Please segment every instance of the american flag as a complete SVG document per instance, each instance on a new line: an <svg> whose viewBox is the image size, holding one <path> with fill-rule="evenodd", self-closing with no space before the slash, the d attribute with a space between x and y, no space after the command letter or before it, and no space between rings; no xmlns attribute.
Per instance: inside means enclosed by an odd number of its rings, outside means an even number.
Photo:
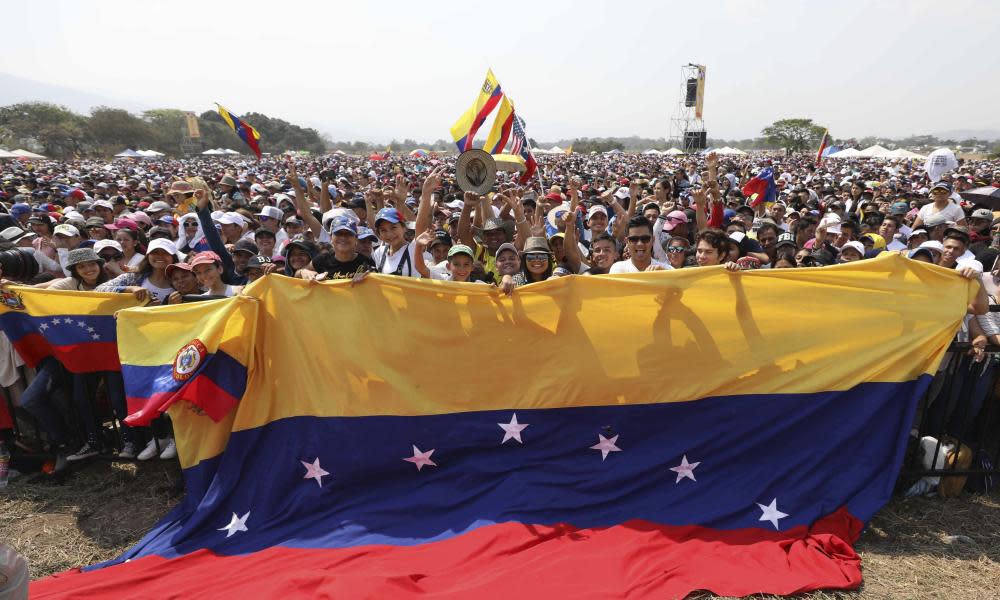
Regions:
<svg viewBox="0 0 1000 600"><path fill-rule="evenodd" d="M516 155L521 154L523 147L527 145L525 133L523 127L523 119L519 116L515 115L513 122L513 147L512 145L511 153Z"/></svg>
<svg viewBox="0 0 1000 600"><path fill-rule="evenodd" d="M524 129L524 122L522 118L515 114L513 121L512 147L511 154L520 155L525 161L526 171L522 175L520 179L521 186L526 184L534 175L537 170L537 163L529 147Z"/></svg>

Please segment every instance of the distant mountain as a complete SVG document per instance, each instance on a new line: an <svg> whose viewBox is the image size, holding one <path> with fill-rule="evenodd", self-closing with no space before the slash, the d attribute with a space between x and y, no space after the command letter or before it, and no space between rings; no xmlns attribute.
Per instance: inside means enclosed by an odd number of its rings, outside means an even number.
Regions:
<svg viewBox="0 0 1000 600"><path fill-rule="evenodd" d="M126 99L106 97L100 94L58 85L40 82L0 72L0 106L29 101L42 101L65 106L76 113L89 114L91 108L102 105L117 108L121 108L135 112L140 112L154 107Z"/></svg>
<svg viewBox="0 0 1000 600"><path fill-rule="evenodd" d="M993 141L1000 140L1000 130L984 129L980 130L972 129L956 129L931 134L940 139L962 140L975 139L986 141Z"/></svg>

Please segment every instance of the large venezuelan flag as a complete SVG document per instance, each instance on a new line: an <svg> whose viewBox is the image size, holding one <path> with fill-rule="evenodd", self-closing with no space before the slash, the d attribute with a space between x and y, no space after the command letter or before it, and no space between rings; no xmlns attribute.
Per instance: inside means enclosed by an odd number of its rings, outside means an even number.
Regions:
<svg viewBox="0 0 1000 600"><path fill-rule="evenodd" d="M246 290L259 301L252 367L244 400L218 424L176 403L171 409L189 494L180 505L124 556L87 572L69 572L33 583L31 597L400 597L428 594L448 598L680 597L699 588L725 595L856 588L861 582L860 559L852 547L864 523L890 497L918 397L925 389L964 315L974 284L941 268L885 254L882 258L826 268L729 273L720 267L602 277L562 278L519 289L509 300L487 286L375 276L352 288L348 281L318 285L270 275ZM122 358L127 362L134 348L124 324L143 311L123 312Z"/></svg>
<svg viewBox="0 0 1000 600"><path fill-rule="evenodd" d="M460 152L472 149L474 137L487 118L503 97L503 93L499 83L490 69L487 74L485 79L474 103L453 125L450 130L453 138Z"/></svg>
<svg viewBox="0 0 1000 600"><path fill-rule="evenodd" d="M43 290L29 287L10 286L0 291L0 328L26 363L33 368L44 357L55 356L70 372L118 371L120 367L116 337L114 313L119 310L137 306L139 302L130 294Z"/></svg>

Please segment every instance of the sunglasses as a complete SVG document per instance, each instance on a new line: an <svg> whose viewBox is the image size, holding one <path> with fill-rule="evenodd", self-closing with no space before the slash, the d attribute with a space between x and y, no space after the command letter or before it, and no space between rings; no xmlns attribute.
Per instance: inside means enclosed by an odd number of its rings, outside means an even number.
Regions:
<svg viewBox="0 0 1000 600"><path fill-rule="evenodd" d="M667 252L673 254L679 253L683 253L687 250L686 249L685 247L675 246L671 246L666 249Z"/></svg>
<svg viewBox="0 0 1000 600"><path fill-rule="evenodd" d="M526 260L533 261L546 261L549 259L549 255L546 253L529 253L525 255Z"/></svg>
<svg viewBox="0 0 1000 600"><path fill-rule="evenodd" d="M636 236L628 236L627 239L629 242L636 243L649 243L652 239L652 235L640 235Z"/></svg>
<svg viewBox="0 0 1000 600"><path fill-rule="evenodd" d="M106 253L98 255L107 262L118 260L123 257L123 254L117 253Z"/></svg>
<svg viewBox="0 0 1000 600"><path fill-rule="evenodd" d="M188 221L184 223L184 227L187 228L196 228L198 227L198 223L192 221Z"/></svg>
<svg viewBox="0 0 1000 600"><path fill-rule="evenodd" d="M180 196L186 199L194 196L195 192L191 191L187 192L174 192L169 194L169 196L174 197Z"/></svg>

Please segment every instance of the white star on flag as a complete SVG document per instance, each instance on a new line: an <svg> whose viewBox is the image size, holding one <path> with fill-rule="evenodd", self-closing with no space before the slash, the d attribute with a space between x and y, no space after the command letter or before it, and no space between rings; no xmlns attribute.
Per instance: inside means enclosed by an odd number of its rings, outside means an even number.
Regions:
<svg viewBox="0 0 1000 600"><path fill-rule="evenodd" d="M421 452L415 445L412 445L414 456L405 458L402 460L415 464L419 472L424 466L438 466L429 458L435 450L435 448L425 452Z"/></svg>
<svg viewBox="0 0 1000 600"><path fill-rule="evenodd" d="M232 518L229 524L217 530L221 531L227 531L227 539L239 531L245 532L249 530L246 526L246 522L251 512L249 511L241 517L238 517L235 511L232 515Z"/></svg>
<svg viewBox="0 0 1000 600"><path fill-rule="evenodd" d="M508 440L513 439L522 444L521 433L529 424L519 424L516 417L516 413L513 413L512 417L509 423L498 423L498 425L505 433L501 443L501 445L507 442Z"/></svg>
<svg viewBox="0 0 1000 600"><path fill-rule="evenodd" d="M94 333L95 331L96 330L92 327L87 327L87 331L90 333Z"/></svg>
<svg viewBox="0 0 1000 600"><path fill-rule="evenodd" d="M51 321L53 325L57 325L60 323L60 319L55 318Z"/></svg>
<svg viewBox="0 0 1000 600"><path fill-rule="evenodd" d="M675 467L669 469L677 474L675 484L680 482L681 479L688 478L695 482L696 480L693 473L695 468L699 466L700 462L689 463L687 460L686 455L683 455L681 464Z"/></svg>
<svg viewBox="0 0 1000 600"><path fill-rule="evenodd" d="M615 445L620 435L616 435L610 438L606 438L602 435L598 433L599 441L596 445L590 447L589 449L600 450L602 455L602 461L606 459L610 452L614 452L621 451L621 449Z"/></svg>
<svg viewBox="0 0 1000 600"><path fill-rule="evenodd" d="M95 333L90 336L95 340L100 339L100 335Z"/></svg>
<svg viewBox="0 0 1000 600"><path fill-rule="evenodd" d="M762 514L758 521L767 521L771 522L775 529L779 531L779 526L778 521L783 518L787 517L789 515L778 510L776 504L776 498L774 498L770 504L766 506L762 504L758 503L757 504L762 511Z"/></svg>
<svg viewBox="0 0 1000 600"><path fill-rule="evenodd" d="M306 473L303 478L306 479L315 479L320 488L322 485L321 477L330 475L330 473L321 468L318 456L311 464L305 461L300 461L302 465L306 468Z"/></svg>
<svg viewBox="0 0 1000 600"><path fill-rule="evenodd" d="M78 326L82 328L82 327L86 327L86 323L84 321L80 320L81 321L77 321Z"/></svg>
<svg viewBox="0 0 1000 600"><path fill-rule="evenodd" d="M49 325L46 323L42 323L41 325L40 323L39 329L43 331L48 329Z"/></svg>

